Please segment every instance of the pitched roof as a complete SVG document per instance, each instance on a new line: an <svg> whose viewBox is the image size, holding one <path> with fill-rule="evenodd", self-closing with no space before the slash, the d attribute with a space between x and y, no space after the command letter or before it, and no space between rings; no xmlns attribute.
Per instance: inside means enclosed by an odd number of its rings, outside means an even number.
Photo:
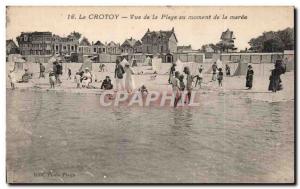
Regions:
<svg viewBox="0 0 300 189"><path fill-rule="evenodd" d="M7 47L10 43L14 48L15 46L17 48L18 47L15 42L11 39L7 40L6 41L6 45Z"/></svg>
<svg viewBox="0 0 300 189"><path fill-rule="evenodd" d="M95 42L97 43L93 44L99 46L104 46L104 44L100 41L99 40Z"/></svg>
<svg viewBox="0 0 300 189"><path fill-rule="evenodd" d="M113 41L112 41L110 42L109 42L107 46L109 46L112 47L110 46L114 47L118 45Z"/></svg>
<svg viewBox="0 0 300 189"><path fill-rule="evenodd" d="M131 38L127 39L126 39L122 45L123 46L127 44L132 47L136 46L135 45L138 41L138 40Z"/></svg>
<svg viewBox="0 0 300 189"><path fill-rule="evenodd" d="M148 30L142 38L142 40L147 36L156 36L168 39L174 34L174 36L176 40L177 41L178 41L176 36L175 33L174 28L172 28L172 30L165 31L159 30L161 31L153 31L151 32L148 28Z"/></svg>

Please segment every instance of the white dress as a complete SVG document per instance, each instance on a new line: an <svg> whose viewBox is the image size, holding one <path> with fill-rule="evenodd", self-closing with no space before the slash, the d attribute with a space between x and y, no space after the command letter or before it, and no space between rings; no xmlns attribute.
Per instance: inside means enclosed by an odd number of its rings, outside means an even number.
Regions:
<svg viewBox="0 0 300 189"><path fill-rule="evenodd" d="M90 72L85 72L83 75L84 78L87 78L82 80L82 85L84 86L88 86L89 84L90 82L91 84L92 79L91 81L92 77L92 76Z"/></svg>
<svg viewBox="0 0 300 189"><path fill-rule="evenodd" d="M14 72L10 72L12 73L9 73L8 77L9 77L11 83L16 83L17 82L16 75Z"/></svg>
<svg viewBox="0 0 300 189"><path fill-rule="evenodd" d="M125 76L125 88L127 91L131 91L135 89L135 84L133 79L132 76L134 73L132 69L133 68L128 67L130 68L125 67L124 70L126 75Z"/></svg>

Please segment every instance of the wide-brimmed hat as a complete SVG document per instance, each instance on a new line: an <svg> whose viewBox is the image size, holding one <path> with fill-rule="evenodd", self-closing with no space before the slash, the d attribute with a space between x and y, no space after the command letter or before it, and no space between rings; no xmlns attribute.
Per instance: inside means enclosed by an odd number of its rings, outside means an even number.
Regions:
<svg viewBox="0 0 300 189"><path fill-rule="evenodd" d="M89 70L88 66L87 68L86 66L85 70Z"/></svg>

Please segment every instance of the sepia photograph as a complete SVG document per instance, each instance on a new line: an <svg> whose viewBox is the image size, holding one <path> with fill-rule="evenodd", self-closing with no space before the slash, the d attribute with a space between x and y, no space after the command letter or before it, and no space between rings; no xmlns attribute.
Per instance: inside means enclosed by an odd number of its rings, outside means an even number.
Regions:
<svg viewBox="0 0 300 189"><path fill-rule="evenodd" d="M196 184L295 184L295 86L296 82L295 59L295 7L291 6L6 6L6 183L11 184Z"/></svg>

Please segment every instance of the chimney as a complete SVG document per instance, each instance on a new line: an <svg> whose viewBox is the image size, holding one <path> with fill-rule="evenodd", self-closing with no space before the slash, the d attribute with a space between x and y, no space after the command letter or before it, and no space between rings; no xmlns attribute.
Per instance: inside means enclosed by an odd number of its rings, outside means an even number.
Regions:
<svg viewBox="0 0 300 189"><path fill-rule="evenodd" d="M172 27L172 32L174 32L174 27Z"/></svg>
<svg viewBox="0 0 300 189"><path fill-rule="evenodd" d="M148 28L147 32L150 32L150 29Z"/></svg>

